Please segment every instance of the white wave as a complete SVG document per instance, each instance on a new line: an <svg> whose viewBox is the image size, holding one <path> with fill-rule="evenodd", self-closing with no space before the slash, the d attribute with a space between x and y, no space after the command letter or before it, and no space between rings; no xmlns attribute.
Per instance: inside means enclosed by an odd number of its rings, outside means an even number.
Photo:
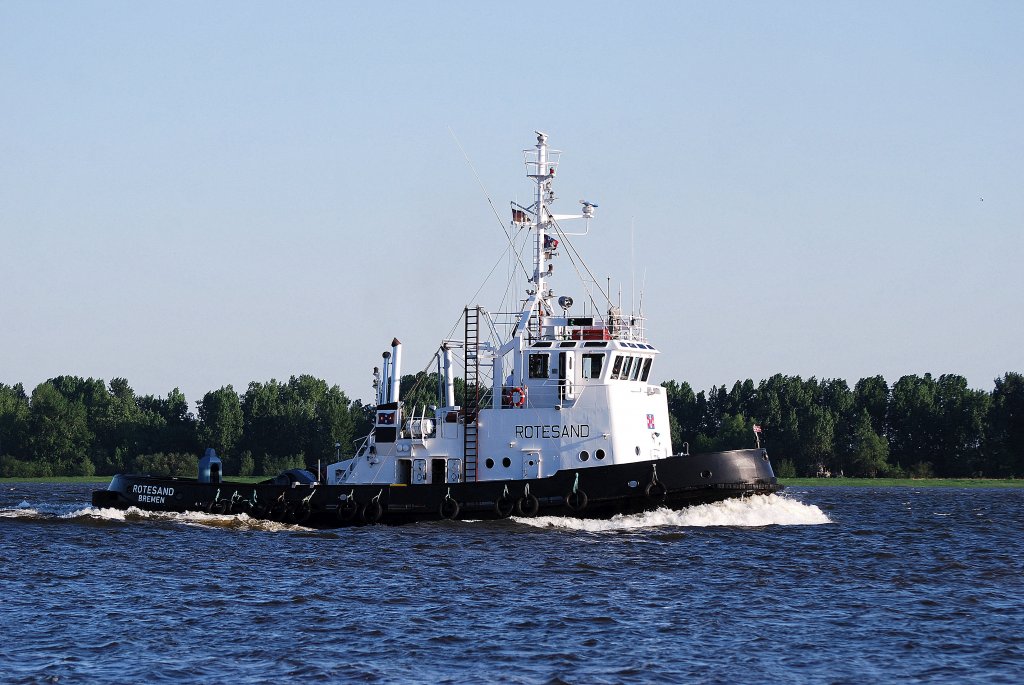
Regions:
<svg viewBox="0 0 1024 685"><path fill-rule="evenodd" d="M819 525L833 522L817 506L803 503L783 496L773 494L731 499L709 504L698 505L680 510L660 509L636 514L618 515L606 520L581 519L549 516L530 518L513 518L520 523L545 528L549 527L592 532L615 531L649 528L676 527L759 527L771 525Z"/></svg>
<svg viewBox="0 0 1024 685"><path fill-rule="evenodd" d="M127 521L164 521L194 526L260 530L269 532L307 530L301 526L253 518L243 513L235 515L220 515L201 512L165 512L147 511L132 506L125 510L112 508L97 508L89 507L66 514L63 518L74 518L84 516L103 519Z"/></svg>
<svg viewBox="0 0 1024 685"><path fill-rule="evenodd" d="M85 507L77 505L58 507L49 507L45 504L34 507L23 501L17 508L0 509L0 517L29 519L36 518L56 518L68 520L87 519L128 522L151 521L161 521L193 526L257 530L270 532L287 531L302 531L307 529L297 525L252 518L246 514L230 515L218 515L199 512L161 512L147 511L134 507L128 509Z"/></svg>
<svg viewBox="0 0 1024 685"><path fill-rule="evenodd" d="M29 508L17 508L15 509L0 509L0 518L28 518L39 515L36 510Z"/></svg>

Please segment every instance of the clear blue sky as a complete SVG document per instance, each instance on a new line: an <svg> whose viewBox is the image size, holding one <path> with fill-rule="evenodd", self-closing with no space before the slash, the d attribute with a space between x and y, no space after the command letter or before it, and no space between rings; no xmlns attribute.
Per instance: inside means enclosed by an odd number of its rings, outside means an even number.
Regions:
<svg viewBox="0 0 1024 685"><path fill-rule="evenodd" d="M520 154L540 128L563 150L557 210L572 211L583 196L601 205L590 236L576 242L597 275L615 278L627 303L632 274L642 283L651 339L663 352L655 377L689 382L696 388L782 373L855 380L873 374L960 373L980 389L1007 370L1024 371L1024 4L1017 2L822 2L506 3L5 2L0 10L0 382L34 385L58 374L127 378L138 393L163 394L178 385L192 401L223 385L309 373L338 384L352 397L370 399L370 371L394 335L406 342L406 372L422 369L504 247L504 237L447 127L457 134L503 216L509 199L528 197ZM580 294L566 264L553 285L563 293ZM503 284L493 283L479 299L492 308ZM629 260L631 221L634 225L635 270Z"/></svg>

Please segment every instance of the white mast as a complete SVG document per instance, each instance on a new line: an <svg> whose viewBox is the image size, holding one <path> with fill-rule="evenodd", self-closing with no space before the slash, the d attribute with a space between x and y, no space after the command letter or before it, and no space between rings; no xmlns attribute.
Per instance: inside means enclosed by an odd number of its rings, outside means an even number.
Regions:
<svg viewBox="0 0 1024 685"><path fill-rule="evenodd" d="M530 319L535 313L540 317L551 315L552 310L548 303L549 294L546 278L549 273L548 257L557 244L555 237L548 232L556 220L585 219L593 219L596 204L582 200L583 210L582 214L554 215L547 208L555 200L553 182L561 151L548 149L547 134L536 130L537 140L536 148L524 150L528 178L536 182L535 201L530 209L535 213L531 229L534 233L534 268L531 280L534 287L521 313L515 330L517 337L527 331ZM499 354L503 354L512 348L512 340L500 347ZM518 212L525 218L526 212Z"/></svg>
<svg viewBox="0 0 1024 685"><path fill-rule="evenodd" d="M539 295L543 298L545 287L545 254L544 247L547 218L544 202L546 193L550 191L554 168L548 166L548 157L547 138L546 134L537 131L537 167L536 174L532 175L536 182L536 220L534 224L535 236L534 275L534 282Z"/></svg>

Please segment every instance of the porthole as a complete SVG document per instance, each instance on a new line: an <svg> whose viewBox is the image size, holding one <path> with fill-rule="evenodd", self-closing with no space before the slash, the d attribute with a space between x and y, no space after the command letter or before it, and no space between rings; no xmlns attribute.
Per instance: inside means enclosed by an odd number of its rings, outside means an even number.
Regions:
<svg viewBox="0 0 1024 685"><path fill-rule="evenodd" d="M595 456L597 460L602 460L604 459L606 455L604 450L603 449L599 449L595 451Z"/></svg>
<svg viewBox="0 0 1024 685"><path fill-rule="evenodd" d="M700 473L701 478L710 479L712 476L712 472L709 470L705 470Z"/></svg>
<svg viewBox="0 0 1024 685"><path fill-rule="evenodd" d="M511 465L511 459L508 457L506 457L502 459L502 466L508 469Z"/></svg>
<svg viewBox="0 0 1024 685"><path fill-rule="evenodd" d="M494 463L493 459L489 458L488 457L485 461L485 465L487 469L492 469L494 465Z"/></svg>
<svg viewBox="0 0 1024 685"><path fill-rule="evenodd" d="M641 452L640 447L638 446L635 447L635 452L637 456L639 456Z"/></svg>
<svg viewBox="0 0 1024 685"><path fill-rule="evenodd" d="M579 458L581 462L585 462L589 460L590 456L589 452L586 450L584 450L579 453Z"/></svg>
<svg viewBox="0 0 1024 685"><path fill-rule="evenodd" d="M761 457L763 461L768 462L769 460L768 456L766 452L763 452Z"/></svg>

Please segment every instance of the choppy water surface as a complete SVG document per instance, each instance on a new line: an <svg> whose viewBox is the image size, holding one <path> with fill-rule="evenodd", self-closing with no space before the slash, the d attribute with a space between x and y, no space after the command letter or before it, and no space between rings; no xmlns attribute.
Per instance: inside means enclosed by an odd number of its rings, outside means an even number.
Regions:
<svg viewBox="0 0 1024 685"><path fill-rule="evenodd" d="M90 485L0 485L0 682L176 683L187 681L247 683L279 681L608 683L689 682L1018 682L1024 670L1024 542L1024 489L793 488L787 494L597 522L552 518L494 523L456 522L320 532L233 516L127 513L89 508Z"/></svg>

